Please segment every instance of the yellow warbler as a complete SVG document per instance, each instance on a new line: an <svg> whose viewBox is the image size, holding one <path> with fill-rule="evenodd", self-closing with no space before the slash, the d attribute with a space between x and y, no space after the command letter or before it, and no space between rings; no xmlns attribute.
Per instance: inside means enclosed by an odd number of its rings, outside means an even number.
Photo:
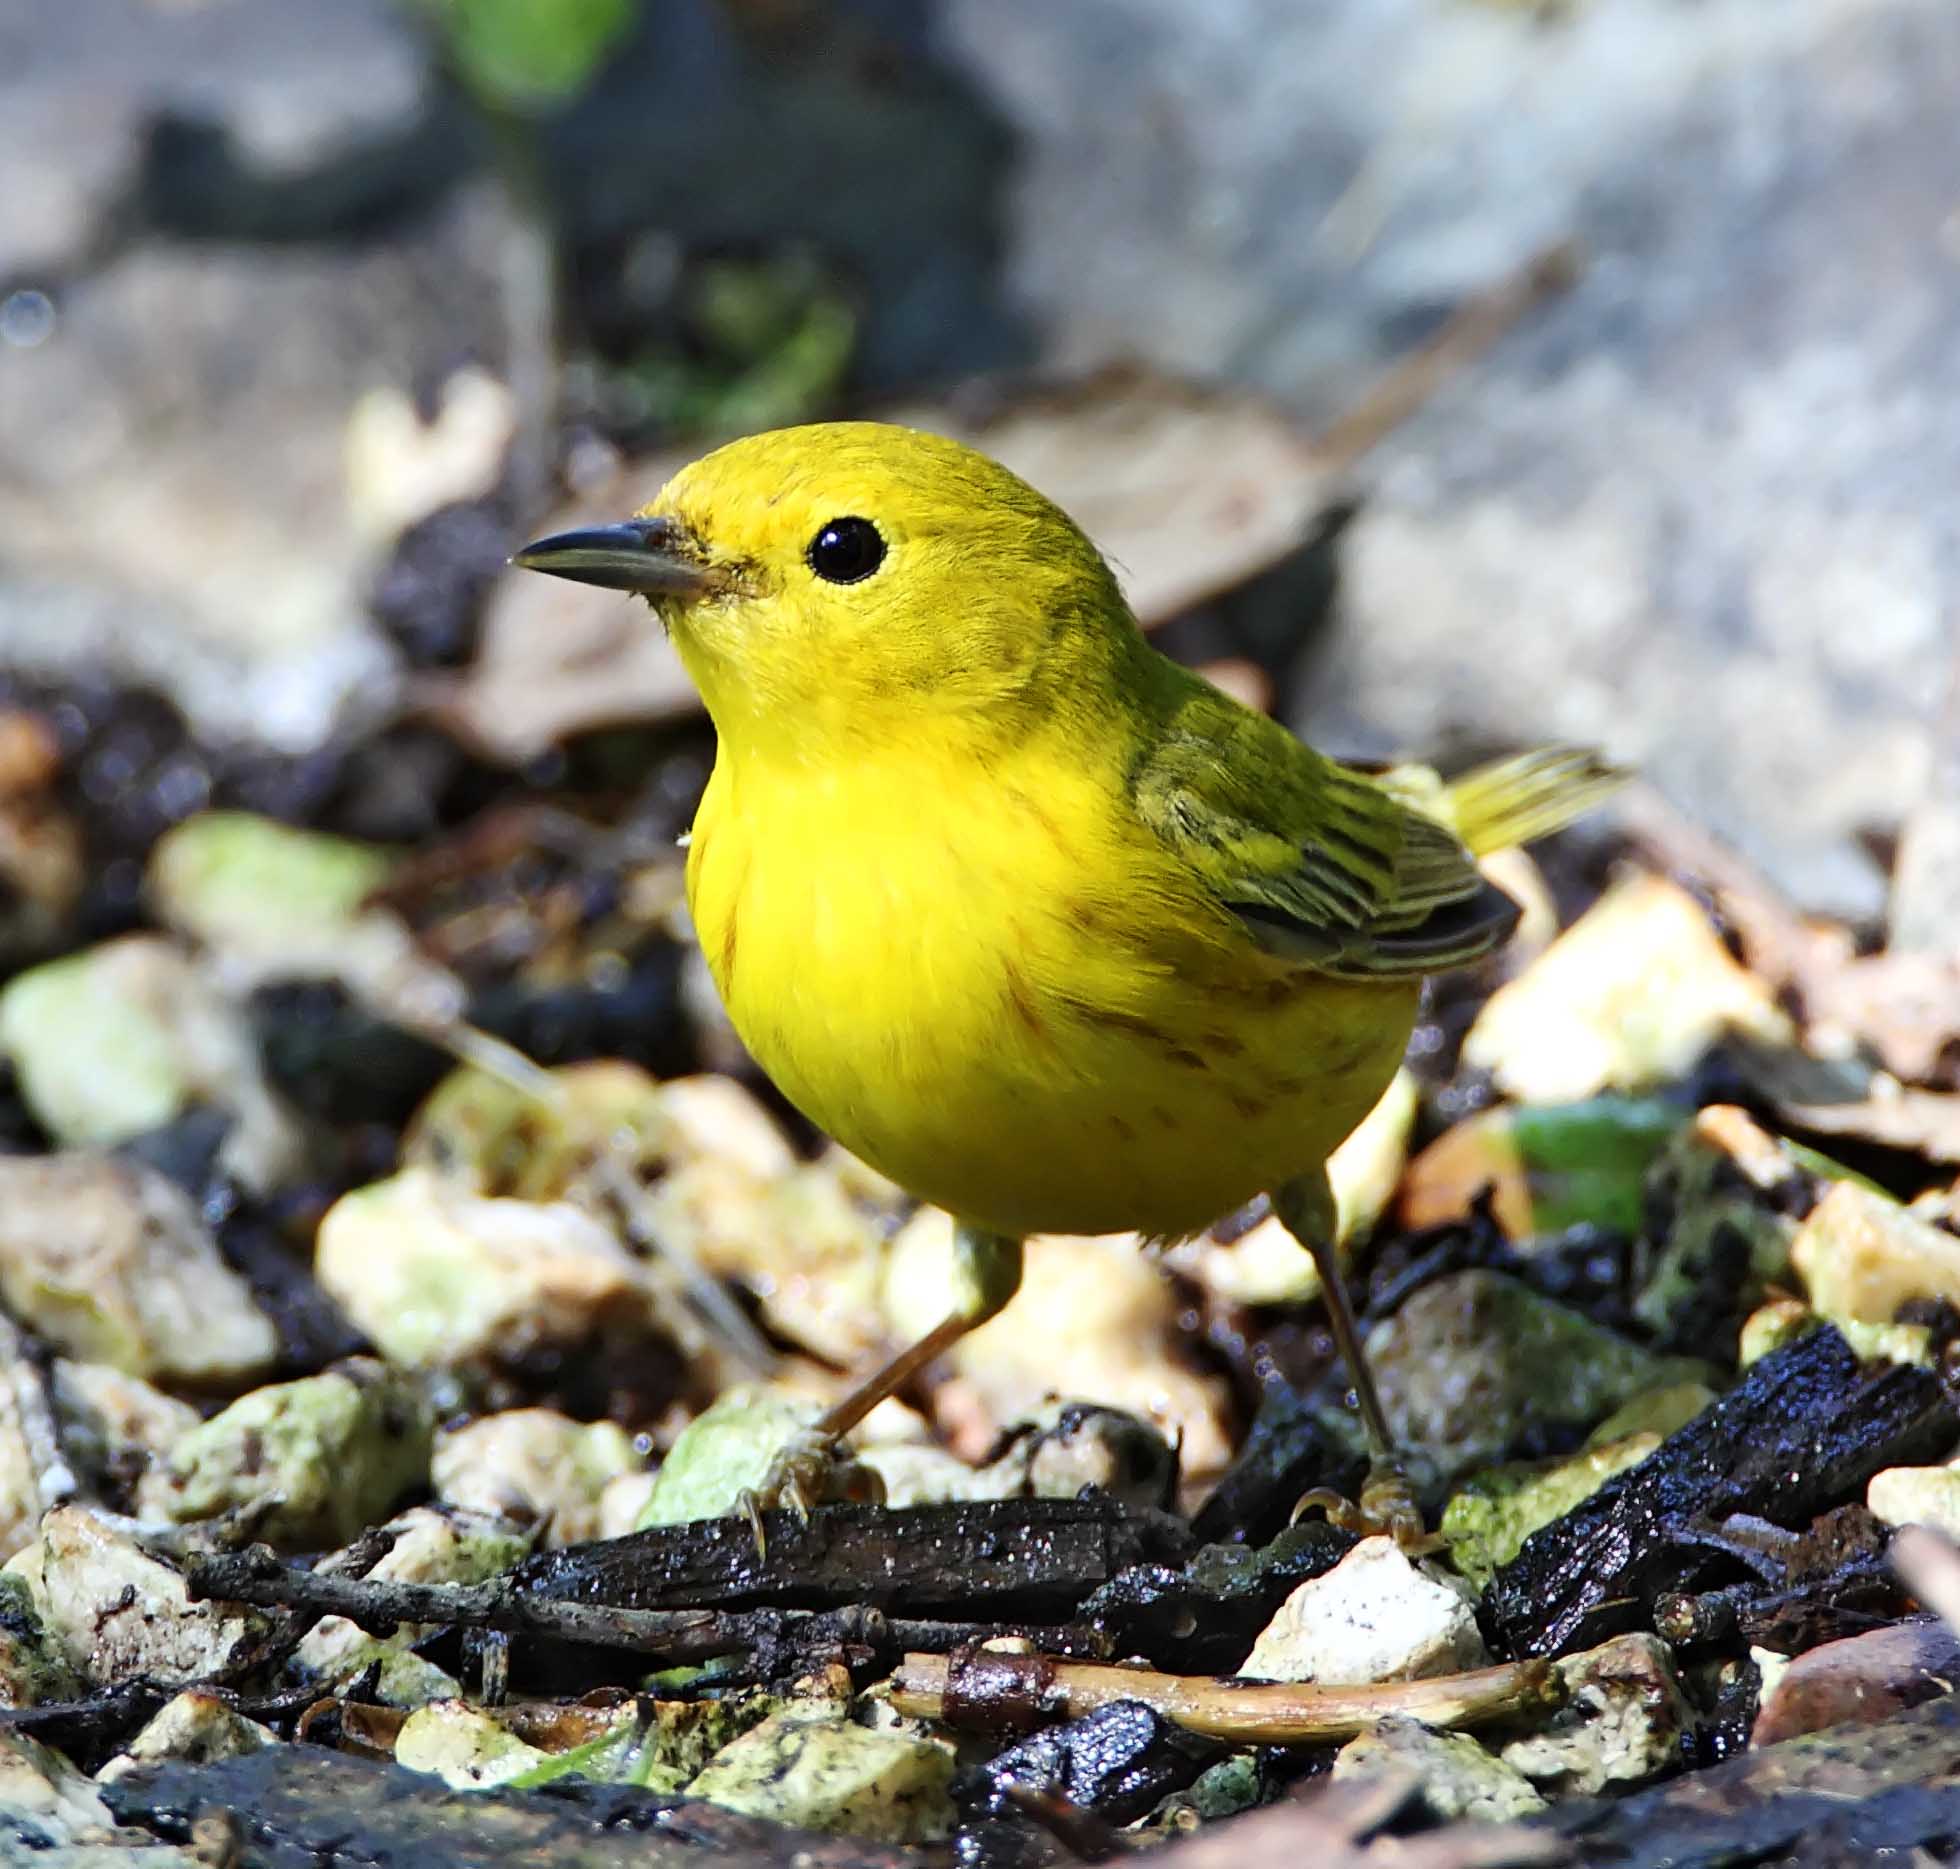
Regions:
<svg viewBox="0 0 1960 1869"><path fill-rule="evenodd" d="M1518 910L1478 869L1473 855L1553 830L1595 803L1617 778L1589 754L1557 748L1484 769L1449 788L1415 768L1371 776L1323 756L1148 646L1098 551L1062 511L1000 465L952 441L890 425L842 422L766 433L720 448L678 474L639 518L541 540L516 555L524 567L644 595L666 625L718 728L718 760L692 830L687 887L700 942L735 1027L764 1070L810 1119L873 1166L958 1219L957 1281L946 1322L831 1411L777 1475L794 1497L814 1448L834 1444L882 1397L1013 1297L1029 1232L1191 1234L1267 1190L1285 1224L1315 1256L1377 1461L1370 1498L1399 1535L1418 1533L1335 1262L1326 1158L1378 1100L1402 1059L1425 974L1478 959L1507 938Z"/></svg>

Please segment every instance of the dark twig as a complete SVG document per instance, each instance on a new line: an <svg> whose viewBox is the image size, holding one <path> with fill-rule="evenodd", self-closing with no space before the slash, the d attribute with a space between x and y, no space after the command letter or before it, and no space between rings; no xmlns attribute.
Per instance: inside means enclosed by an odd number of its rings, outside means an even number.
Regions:
<svg viewBox="0 0 1960 1869"><path fill-rule="evenodd" d="M490 1629L644 1653L677 1664L737 1653L781 1655L841 1646L861 1646L884 1652L911 1650L940 1653L1005 1632L1000 1624L888 1617L874 1606L860 1604L820 1611L769 1609L739 1611L630 1609L545 1597L522 1588L509 1576L474 1585L433 1585L362 1579L291 1569L264 1546L240 1554L190 1559L185 1570L191 1595L344 1617L372 1633L387 1634L403 1622ZM1093 1631L1064 1626L1024 1631L1043 1644L1079 1654L1097 1653L1101 1642Z"/></svg>

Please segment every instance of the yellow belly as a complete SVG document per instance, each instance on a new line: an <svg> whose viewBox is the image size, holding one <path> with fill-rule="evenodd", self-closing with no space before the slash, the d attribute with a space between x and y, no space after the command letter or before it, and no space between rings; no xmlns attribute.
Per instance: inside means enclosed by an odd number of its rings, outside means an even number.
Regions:
<svg viewBox="0 0 1960 1869"><path fill-rule="evenodd" d="M1416 1008L1417 985L1334 982L1266 956L1087 778L1071 796L992 770L968 792L861 770L788 780L719 766L695 825L689 861L689 898L704 952L735 1027L763 1069L814 1123L912 1193L999 1233L1137 1231L1170 1238L1199 1230L1261 1191L1321 1163L1380 1097L1401 1058Z"/></svg>

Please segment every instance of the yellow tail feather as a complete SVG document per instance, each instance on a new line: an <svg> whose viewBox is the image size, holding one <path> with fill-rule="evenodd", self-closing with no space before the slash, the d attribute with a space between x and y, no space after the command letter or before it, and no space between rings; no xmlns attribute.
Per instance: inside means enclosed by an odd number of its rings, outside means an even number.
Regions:
<svg viewBox="0 0 1960 1869"><path fill-rule="evenodd" d="M1478 856L1533 841L1565 826L1600 805L1626 782L1630 773L1607 762L1593 749L1556 744L1481 766L1445 786L1449 820L1467 847Z"/></svg>

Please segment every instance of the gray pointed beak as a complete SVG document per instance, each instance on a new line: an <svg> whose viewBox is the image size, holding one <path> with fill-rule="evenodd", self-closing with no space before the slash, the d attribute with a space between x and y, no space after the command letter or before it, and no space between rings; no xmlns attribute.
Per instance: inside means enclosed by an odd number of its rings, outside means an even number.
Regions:
<svg viewBox="0 0 1960 1869"><path fill-rule="evenodd" d="M709 587L715 575L691 556L691 541L676 521L659 516L555 534L522 547L510 560L513 565L584 583L651 596L695 596Z"/></svg>

